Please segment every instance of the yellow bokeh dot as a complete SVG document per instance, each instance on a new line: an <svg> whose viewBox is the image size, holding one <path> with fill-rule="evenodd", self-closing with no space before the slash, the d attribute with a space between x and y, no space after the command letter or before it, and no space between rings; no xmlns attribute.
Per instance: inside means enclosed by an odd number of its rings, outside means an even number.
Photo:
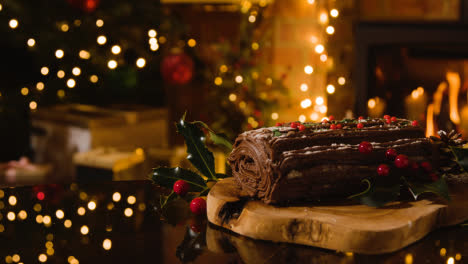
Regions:
<svg viewBox="0 0 468 264"><path fill-rule="evenodd" d="M51 233L50 233L46 235L46 240L48 241L52 241L54 237L55 236Z"/></svg>
<svg viewBox="0 0 468 264"><path fill-rule="evenodd" d="M61 79L62 78L64 78L65 74L66 73L62 70L59 70L57 73L57 77Z"/></svg>
<svg viewBox="0 0 468 264"><path fill-rule="evenodd" d="M22 219L20 220L25 220L27 217L27 212L25 210L21 210L18 214L18 218Z"/></svg>
<svg viewBox="0 0 468 264"><path fill-rule="evenodd" d="M46 251L47 255L51 256L52 255L53 255L55 251L54 250L53 248L48 248Z"/></svg>
<svg viewBox="0 0 468 264"><path fill-rule="evenodd" d="M52 241L48 241L45 243L45 247L48 248L52 248L53 246L53 242Z"/></svg>
<svg viewBox="0 0 468 264"><path fill-rule="evenodd" d="M91 210L91 211L96 209L96 203L94 201L90 201L88 204L88 209Z"/></svg>
<svg viewBox="0 0 468 264"><path fill-rule="evenodd" d="M49 68L45 66L41 68L41 74L43 75L47 75L49 72Z"/></svg>
<svg viewBox="0 0 468 264"><path fill-rule="evenodd" d="M7 215L7 219L10 221L14 221L16 217L14 212L8 212Z"/></svg>
<svg viewBox="0 0 468 264"><path fill-rule="evenodd" d="M331 35L334 34L335 30L335 28L334 27L330 25L331 26L327 26L326 30L327 34Z"/></svg>
<svg viewBox="0 0 468 264"><path fill-rule="evenodd" d="M5 262L8 263L12 263L12 260L13 262L11 255L10 257L9 255L5 257Z"/></svg>
<svg viewBox="0 0 468 264"><path fill-rule="evenodd" d="M405 264L412 264L413 262L413 258L412 254L408 253L410 254L406 254L405 257Z"/></svg>
<svg viewBox="0 0 468 264"><path fill-rule="evenodd" d="M313 67L309 65L307 65L304 67L304 71L307 75L308 73L309 75L313 73Z"/></svg>
<svg viewBox="0 0 468 264"><path fill-rule="evenodd" d="M229 95L229 99L232 103L233 102L237 100L237 95L232 93Z"/></svg>
<svg viewBox="0 0 468 264"><path fill-rule="evenodd" d="M338 80L337 79L339 85L343 85L347 82L346 81L345 77L339 77Z"/></svg>
<svg viewBox="0 0 468 264"><path fill-rule="evenodd" d="M189 39L187 42L188 46L190 47L194 47L196 44L196 40L194 39Z"/></svg>
<svg viewBox="0 0 468 264"><path fill-rule="evenodd" d="M96 19L96 26L98 27L102 27L104 25L104 21L102 19L98 19L97 21Z"/></svg>
<svg viewBox="0 0 468 264"><path fill-rule="evenodd" d="M90 80L92 83L96 83L98 80L98 76L96 75L92 75L90 76Z"/></svg>
<svg viewBox="0 0 468 264"><path fill-rule="evenodd" d="M251 46L253 50L258 50L259 48L259 44L257 42L253 42Z"/></svg>
<svg viewBox="0 0 468 264"><path fill-rule="evenodd" d="M326 89L328 94L333 94L335 91L335 86L331 85L333 84L328 84L330 85L327 85Z"/></svg>
<svg viewBox="0 0 468 264"><path fill-rule="evenodd" d="M3 233L5 229L3 225L1 223L0 226L0 234L2 231Z"/></svg>
<svg viewBox="0 0 468 264"><path fill-rule="evenodd" d="M17 203L17 198L14 196L10 196L8 200L8 201L10 205L15 206Z"/></svg>
<svg viewBox="0 0 468 264"><path fill-rule="evenodd" d="M76 76L79 76L81 73L81 69L78 67L74 67L72 70L72 74Z"/></svg>
<svg viewBox="0 0 468 264"><path fill-rule="evenodd" d="M320 56L320 60L323 62L326 62L328 58L329 57L325 54L321 54Z"/></svg>
<svg viewBox="0 0 468 264"><path fill-rule="evenodd" d="M454 262L455 262L453 257L449 257L447 260L447 264L454 264Z"/></svg>
<svg viewBox="0 0 468 264"><path fill-rule="evenodd" d="M68 219L64 221L64 225L66 228L70 228L72 225L72 221Z"/></svg>
<svg viewBox="0 0 468 264"><path fill-rule="evenodd" d="M110 250L112 246L112 241L109 239L105 239L103 242L103 248L106 250Z"/></svg>
<svg viewBox="0 0 468 264"><path fill-rule="evenodd" d="M138 58L136 62L137 67L142 68L146 65L146 60L143 58Z"/></svg>
<svg viewBox="0 0 468 264"><path fill-rule="evenodd" d="M221 77L217 77L214 79L214 83L219 86L220 85L221 85L223 81Z"/></svg>
<svg viewBox="0 0 468 264"><path fill-rule="evenodd" d="M166 37L162 36L160 36L159 39L158 39L161 44L163 44L167 41Z"/></svg>
<svg viewBox="0 0 468 264"><path fill-rule="evenodd" d="M138 209L141 211L145 211L146 209L146 204L144 203L139 203L138 205Z"/></svg>
<svg viewBox="0 0 468 264"><path fill-rule="evenodd" d="M89 228L85 225L83 225L80 229L81 234L85 235L89 233Z"/></svg>
<svg viewBox="0 0 468 264"><path fill-rule="evenodd" d="M461 261L461 254L459 253L458 252L455 256L455 260L459 261L460 259Z"/></svg>
<svg viewBox="0 0 468 264"><path fill-rule="evenodd" d="M323 45L321 44L319 44L315 46L315 52L319 54L323 53L325 49Z"/></svg>
<svg viewBox="0 0 468 264"><path fill-rule="evenodd" d="M116 202L120 201L121 197L121 194L119 192L115 192L112 197L113 201Z"/></svg>
<svg viewBox="0 0 468 264"><path fill-rule="evenodd" d="M117 61L113 60L109 60L107 66L108 64L108 68L113 69L114 69L118 66Z"/></svg>
<svg viewBox="0 0 468 264"><path fill-rule="evenodd" d="M43 216L41 215L37 215L36 218L36 222L39 224L43 223Z"/></svg>
<svg viewBox="0 0 468 264"><path fill-rule="evenodd" d="M332 9L330 12L330 15L335 18L338 17L339 13L340 12L336 9Z"/></svg>
<svg viewBox="0 0 468 264"><path fill-rule="evenodd" d="M25 96L29 94L29 89L27 87L23 87L20 92L21 92L21 94Z"/></svg>
<svg viewBox="0 0 468 264"><path fill-rule="evenodd" d="M32 110L36 110L37 108L37 103L35 101L31 101L29 104L29 108Z"/></svg>
<svg viewBox="0 0 468 264"><path fill-rule="evenodd" d="M65 91L61 89L60 88L57 92L57 96L60 98L63 98L65 95Z"/></svg>
<svg viewBox="0 0 468 264"><path fill-rule="evenodd" d="M82 216L83 215L87 212L86 211L84 207L79 207L77 210L78 215Z"/></svg>
<svg viewBox="0 0 468 264"><path fill-rule="evenodd" d="M150 29L148 32L148 36L151 38L153 38L157 36L157 31L153 29Z"/></svg>
<svg viewBox="0 0 468 264"><path fill-rule="evenodd" d="M136 200L135 196L128 196L127 201L129 204L135 204Z"/></svg>
<svg viewBox="0 0 468 264"><path fill-rule="evenodd" d="M43 82L39 82L36 84L36 88L38 91L42 91L43 90L45 86Z"/></svg>
<svg viewBox="0 0 468 264"><path fill-rule="evenodd" d="M447 251L446 250L445 248L441 248L440 251L440 256L445 256Z"/></svg>
<svg viewBox="0 0 468 264"><path fill-rule="evenodd" d="M9 22L9 24L10 28L14 29L17 28L19 23L18 24L18 20L14 19L11 19Z"/></svg>
<svg viewBox="0 0 468 264"><path fill-rule="evenodd" d="M55 51L55 56L59 59L63 58L64 56L64 51L60 49L59 49Z"/></svg>
<svg viewBox="0 0 468 264"><path fill-rule="evenodd" d="M80 58L83 59L89 59L91 55L88 51L84 50L80 50L79 55Z"/></svg>
<svg viewBox="0 0 468 264"><path fill-rule="evenodd" d="M67 32L69 29L69 28L68 24L62 24L60 28L63 32Z"/></svg>
<svg viewBox="0 0 468 264"><path fill-rule="evenodd" d="M41 254L38 256L38 260L41 262L46 262L47 260L47 255L45 254Z"/></svg>
<svg viewBox="0 0 468 264"><path fill-rule="evenodd" d="M126 208L124 211L124 215L127 217L131 217L133 214L133 210L130 208Z"/></svg>
<svg viewBox="0 0 468 264"><path fill-rule="evenodd" d="M35 39L31 38L30 37L27 41L27 45L30 47L33 47L34 46L36 42Z"/></svg>
<svg viewBox="0 0 468 264"><path fill-rule="evenodd" d="M107 209L110 210L114 209L114 204L113 203L109 203L107 206Z"/></svg>
<svg viewBox="0 0 468 264"><path fill-rule="evenodd" d="M114 45L113 47L112 45L111 51L112 53L117 55L118 54L121 52L121 47L118 45Z"/></svg>
<svg viewBox="0 0 468 264"><path fill-rule="evenodd" d="M60 209L56 211L56 216L59 220L60 219L64 218L64 214L63 210L60 210Z"/></svg>
<svg viewBox="0 0 468 264"><path fill-rule="evenodd" d="M243 81L243 77L240 75L239 75L235 77L235 82L238 83L242 83Z"/></svg>
<svg viewBox="0 0 468 264"><path fill-rule="evenodd" d="M228 68L226 65L221 65L220 67L220 71L224 73L227 72Z"/></svg>
<svg viewBox="0 0 468 264"><path fill-rule="evenodd" d="M46 226L47 225L51 224L51 217L47 215L46 214L43 218L43 222Z"/></svg>
<svg viewBox="0 0 468 264"><path fill-rule="evenodd" d="M15 262L19 262L20 260L20 256L17 254L15 254L12 256L12 260Z"/></svg>
<svg viewBox="0 0 468 264"><path fill-rule="evenodd" d="M239 107L242 109L246 108L247 105L245 101L241 101L239 104Z"/></svg>
<svg viewBox="0 0 468 264"><path fill-rule="evenodd" d="M271 119L273 120L277 120L279 118L279 114L275 112L274 111L271 115Z"/></svg>
<svg viewBox="0 0 468 264"><path fill-rule="evenodd" d="M97 42L99 45L103 45L107 42L107 38L105 36L101 35L102 36L98 36L97 41Z"/></svg>
<svg viewBox="0 0 468 264"><path fill-rule="evenodd" d="M71 78L67 80L67 83L66 83L69 88L74 88L76 84L76 81L73 79Z"/></svg>

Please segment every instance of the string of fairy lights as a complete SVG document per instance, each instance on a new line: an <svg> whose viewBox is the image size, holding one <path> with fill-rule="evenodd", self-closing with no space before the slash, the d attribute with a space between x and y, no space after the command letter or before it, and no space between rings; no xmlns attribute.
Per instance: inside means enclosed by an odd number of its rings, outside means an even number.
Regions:
<svg viewBox="0 0 468 264"><path fill-rule="evenodd" d="M64 80L64 89L57 89L57 97L62 100L66 95L66 90L77 87L77 77L85 73L79 66L74 66L69 76L63 68L56 71L56 78ZM121 62L117 56L123 52L122 46L117 43L110 44L111 42L105 34L101 32L96 36L96 41L97 45L102 46L109 45L112 56L106 61L108 70L116 70ZM148 48L153 52L159 51L160 44L164 44L167 40L165 36L158 36L158 32L153 27L147 30L148 40ZM65 56L76 56L82 60L89 60L92 56L90 50L85 49L81 49L75 54L66 54L63 49L57 48L54 53L55 58L60 62ZM46 88L46 84L42 80L33 85L27 86L20 88L20 94L27 98L31 95L34 86L37 92L41 92ZM59 24L58 29L63 32L68 32L71 26L79 27L83 22L79 19L75 19L71 25L64 21ZM13 30L18 30L21 26L18 18L11 18L7 25ZM32 37L26 39L26 44L32 52L40 41ZM148 61L143 57L138 57L135 61L135 66L140 69L145 67ZM52 73L48 66L41 66L40 70L41 76L51 76ZM87 79L93 84L98 83L100 77L96 74L90 73ZM38 106L38 102L31 98L29 102L29 107L32 111L36 110ZM98 29L102 29L104 25L104 20L100 18L95 21L95 25ZM197 44L195 39L191 38L187 40L187 45L192 48ZM0 12L5 13L5 7L0 4Z"/></svg>

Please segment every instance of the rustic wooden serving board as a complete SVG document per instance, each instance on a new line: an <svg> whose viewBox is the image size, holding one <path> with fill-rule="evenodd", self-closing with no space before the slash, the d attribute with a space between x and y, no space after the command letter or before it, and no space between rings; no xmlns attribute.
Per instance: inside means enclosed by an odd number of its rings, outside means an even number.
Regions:
<svg viewBox="0 0 468 264"><path fill-rule="evenodd" d="M233 178L227 178L215 184L208 195L207 202L207 208L208 220L214 224L228 229L236 233L256 239L307 245L336 250L367 254L378 254L396 251L422 238L431 231L440 227L458 224L468 220L468 184L458 184L451 187L452 200L448 205L442 201L423 200L411 202L396 202L381 208L375 208L362 205L325 205L278 207L265 204L260 201L246 201L246 196L236 185Z"/></svg>

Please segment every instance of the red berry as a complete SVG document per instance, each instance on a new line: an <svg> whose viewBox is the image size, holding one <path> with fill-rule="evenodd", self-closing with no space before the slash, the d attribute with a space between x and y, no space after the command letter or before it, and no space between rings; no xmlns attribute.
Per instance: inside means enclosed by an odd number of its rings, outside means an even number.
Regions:
<svg viewBox="0 0 468 264"><path fill-rule="evenodd" d="M193 213L197 215L203 214L206 213L206 203L205 199L201 198L202 197L197 197L192 200L190 204L190 208L192 212Z"/></svg>
<svg viewBox="0 0 468 264"><path fill-rule="evenodd" d="M330 127L330 129L334 130L337 129L337 125L333 124L331 124Z"/></svg>
<svg viewBox="0 0 468 264"><path fill-rule="evenodd" d="M384 115L384 119L390 119L390 116L388 115Z"/></svg>
<svg viewBox="0 0 468 264"><path fill-rule="evenodd" d="M334 116L332 115L330 115L329 118L330 121L335 120Z"/></svg>
<svg viewBox="0 0 468 264"><path fill-rule="evenodd" d="M396 122L397 120L398 119L394 116L395 117L391 117L390 121L391 119L391 122Z"/></svg>
<svg viewBox="0 0 468 264"><path fill-rule="evenodd" d="M392 160L394 160L397 155L398 155L396 150L391 148L389 150L388 148L385 154L387 159Z"/></svg>
<svg viewBox="0 0 468 264"><path fill-rule="evenodd" d="M429 172L433 171L432 170L432 166L429 162L425 161L426 162L421 162L420 165L424 170L424 171Z"/></svg>
<svg viewBox="0 0 468 264"><path fill-rule="evenodd" d="M342 129L342 125L341 124L337 124L336 127L336 129Z"/></svg>
<svg viewBox="0 0 468 264"><path fill-rule="evenodd" d="M182 180L178 180L174 183L173 188L174 192L179 195L182 196L186 194L189 191L190 187L188 183L186 181Z"/></svg>
<svg viewBox="0 0 468 264"><path fill-rule="evenodd" d="M294 122L293 121L290 125L290 127L295 129L296 128L298 127L298 124Z"/></svg>
<svg viewBox="0 0 468 264"><path fill-rule="evenodd" d="M377 169L377 173L381 176L386 176L388 175L390 170L388 165L384 164L380 164L382 165L379 165Z"/></svg>
<svg viewBox="0 0 468 264"><path fill-rule="evenodd" d="M322 122L323 123L328 123L328 120L327 119L323 119Z"/></svg>
<svg viewBox="0 0 468 264"><path fill-rule="evenodd" d="M437 181L439 178L439 176L435 173L430 173L431 180L433 181Z"/></svg>
<svg viewBox="0 0 468 264"><path fill-rule="evenodd" d="M361 129L365 126L361 123L358 123L357 126L358 129Z"/></svg>
<svg viewBox="0 0 468 264"><path fill-rule="evenodd" d="M277 126L282 126L283 124L279 122L278 121L275 125L275 126L279 127Z"/></svg>
<svg viewBox="0 0 468 264"><path fill-rule="evenodd" d="M359 152L367 154L372 152L372 144L366 141L364 141L359 144Z"/></svg>
<svg viewBox="0 0 468 264"><path fill-rule="evenodd" d="M395 162L395 166L399 168L404 168L408 167L409 163L409 160L407 156L405 155L401 154L397 156L396 155Z"/></svg>
<svg viewBox="0 0 468 264"><path fill-rule="evenodd" d="M365 118L363 116L359 116L358 119L359 120L361 120Z"/></svg>
<svg viewBox="0 0 468 264"><path fill-rule="evenodd" d="M412 123L412 126L417 127L415 126L419 126L419 124L417 120L413 120L415 121L412 121L411 125Z"/></svg>
<svg viewBox="0 0 468 264"><path fill-rule="evenodd" d="M391 122L391 120L390 119L386 119L385 123L386 122L388 124L392 123Z"/></svg>
<svg viewBox="0 0 468 264"><path fill-rule="evenodd" d="M302 124L300 124L298 128L299 128L300 131L304 131L306 128L306 126Z"/></svg>

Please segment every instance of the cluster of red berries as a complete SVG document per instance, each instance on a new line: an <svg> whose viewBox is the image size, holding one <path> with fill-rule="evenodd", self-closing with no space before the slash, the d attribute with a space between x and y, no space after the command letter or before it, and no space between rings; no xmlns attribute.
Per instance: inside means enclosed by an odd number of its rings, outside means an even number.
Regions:
<svg viewBox="0 0 468 264"><path fill-rule="evenodd" d="M192 200L190 204L190 208L192 212L193 213L197 215L203 214L206 213L206 200L200 197L197 197ZM177 194L181 196L183 196L189 192L190 186L186 181L182 180L179 180L174 183L173 187L173 191Z"/></svg>
<svg viewBox="0 0 468 264"><path fill-rule="evenodd" d="M431 179L434 181L438 180L438 175L432 172L432 166L429 162L425 161L418 164L418 163L409 160L408 156L402 154L398 154L395 149L390 148L386 150L385 156L388 160L393 161L395 166L400 169L409 168L416 171L421 168L430 175ZM371 153L373 149L372 144L366 141L364 141L359 144L359 152L366 154ZM387 176L390 172L390 167L386 164L380 164L377 169L378 175L383 176Z"/></svg>

